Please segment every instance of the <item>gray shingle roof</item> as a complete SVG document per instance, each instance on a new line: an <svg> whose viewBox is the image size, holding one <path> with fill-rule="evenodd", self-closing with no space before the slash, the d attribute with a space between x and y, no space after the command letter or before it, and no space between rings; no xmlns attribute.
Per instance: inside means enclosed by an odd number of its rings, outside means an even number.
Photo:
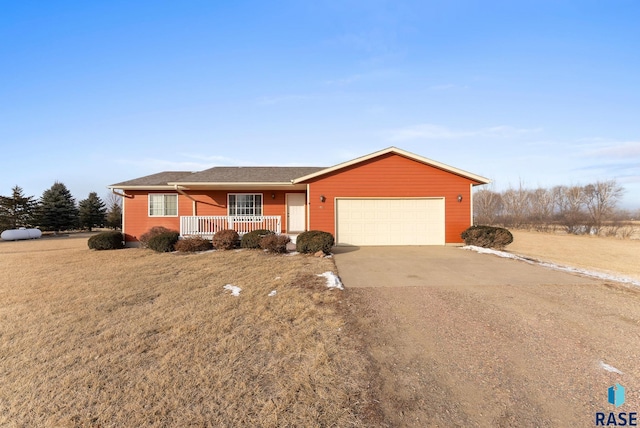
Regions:
<svg viewBox="0 0 640 428"><path fill-rule="evenodd" d="M175 181L193 183L275 183L290 182L291 180L325 169L320 167L215 167L194 174Z"/></svg>
<svg viewBox="0 0 640 428"><path fill-rule="evenodd" d="M124 187L133 186L161 186L170 183L174 184L185 183L276 183L292 182L291 180L325 169L321 167L215 167L199 172L177 171L166 171L114 184L108 187L116 188L120 186Z"/></svg>
<svg viewBox="0 0 640 428"><path fill-rule="evenodd" d="M114 184L109 187L128 186L152 186L167 185L168 182L172 182L183 179L183 178L194 174L193 172L187 171L166 171L142 177Z"/></svg>

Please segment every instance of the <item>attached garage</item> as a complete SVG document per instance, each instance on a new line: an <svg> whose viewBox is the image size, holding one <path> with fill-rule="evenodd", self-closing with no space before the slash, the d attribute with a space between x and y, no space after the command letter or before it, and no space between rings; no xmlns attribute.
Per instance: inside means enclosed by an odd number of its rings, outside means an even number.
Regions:
<svg viewBox="0 0 640 428"><path fill-rule="evenodd" d="M444 198L336 198L336 241L338 245L374 246L379 245L445 245L445 205Z"/></svg>
<svg viewBox="0 0 640 428"><path fill-rule="evenodd" d="M473 223L472 194L473 187L488 183L488 179L442 163L392 147L335 166L323 169L293 180L292 184L303 184L307 186L307 230L323 230L333 234L338 245L372 246L397 245L442 245L462 243L461 233Z"/></svg>

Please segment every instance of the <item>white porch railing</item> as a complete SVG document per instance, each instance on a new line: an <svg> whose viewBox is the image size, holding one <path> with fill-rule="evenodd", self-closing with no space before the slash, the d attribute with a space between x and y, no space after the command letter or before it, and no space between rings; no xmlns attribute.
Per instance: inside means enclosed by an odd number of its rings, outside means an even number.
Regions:
<svg viewBox="0 0 640 428"><path fill-rule="evenodd" d="M281 216L182 216L180 219L180 232L181 236L202 236L200 237L211 239L216 232L225 229L232 229L237 231L241 235L259 229L265 229L273 231L277 234L281 234Z"/></svg>

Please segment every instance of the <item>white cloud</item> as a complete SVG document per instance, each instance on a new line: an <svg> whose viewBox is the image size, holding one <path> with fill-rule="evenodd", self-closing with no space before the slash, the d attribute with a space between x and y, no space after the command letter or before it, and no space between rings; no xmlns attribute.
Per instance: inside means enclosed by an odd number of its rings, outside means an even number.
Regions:
<svg viewBox="0 0 640 428"><path fill-rule="evenodd" d="M431 124L420 124L417 125L391 130L388 137L389 141L403 141L419 139L436 139L440 140L447 139L454 139L474 137L513 137L524 134L539 132L541 129L522 129L504 125L474 130L454 130L442 126Z"/></svg>
<svg viewBox="0 0 640 428"><path fill-rule="evenodd" d="M631 158L640 156L640 141L633 141L631 142L621 142L605 144L600 144L600 147L589 149L585 154L588 156L599 157L622 158Z"/></svg>

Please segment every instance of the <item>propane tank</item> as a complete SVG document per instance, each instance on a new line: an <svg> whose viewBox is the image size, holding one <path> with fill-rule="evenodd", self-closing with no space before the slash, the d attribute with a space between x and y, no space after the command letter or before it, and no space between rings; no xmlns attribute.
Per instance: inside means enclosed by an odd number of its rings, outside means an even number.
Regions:
<svg viewBox="0 0 640 428"><path fill-rule="evenodd" d="M29 229L22 227L24 228L5 230L0 234L0 238L7 241L21 240L32 239L37 239L42 236L42 232L38 229L34 228Z"/></svg>

